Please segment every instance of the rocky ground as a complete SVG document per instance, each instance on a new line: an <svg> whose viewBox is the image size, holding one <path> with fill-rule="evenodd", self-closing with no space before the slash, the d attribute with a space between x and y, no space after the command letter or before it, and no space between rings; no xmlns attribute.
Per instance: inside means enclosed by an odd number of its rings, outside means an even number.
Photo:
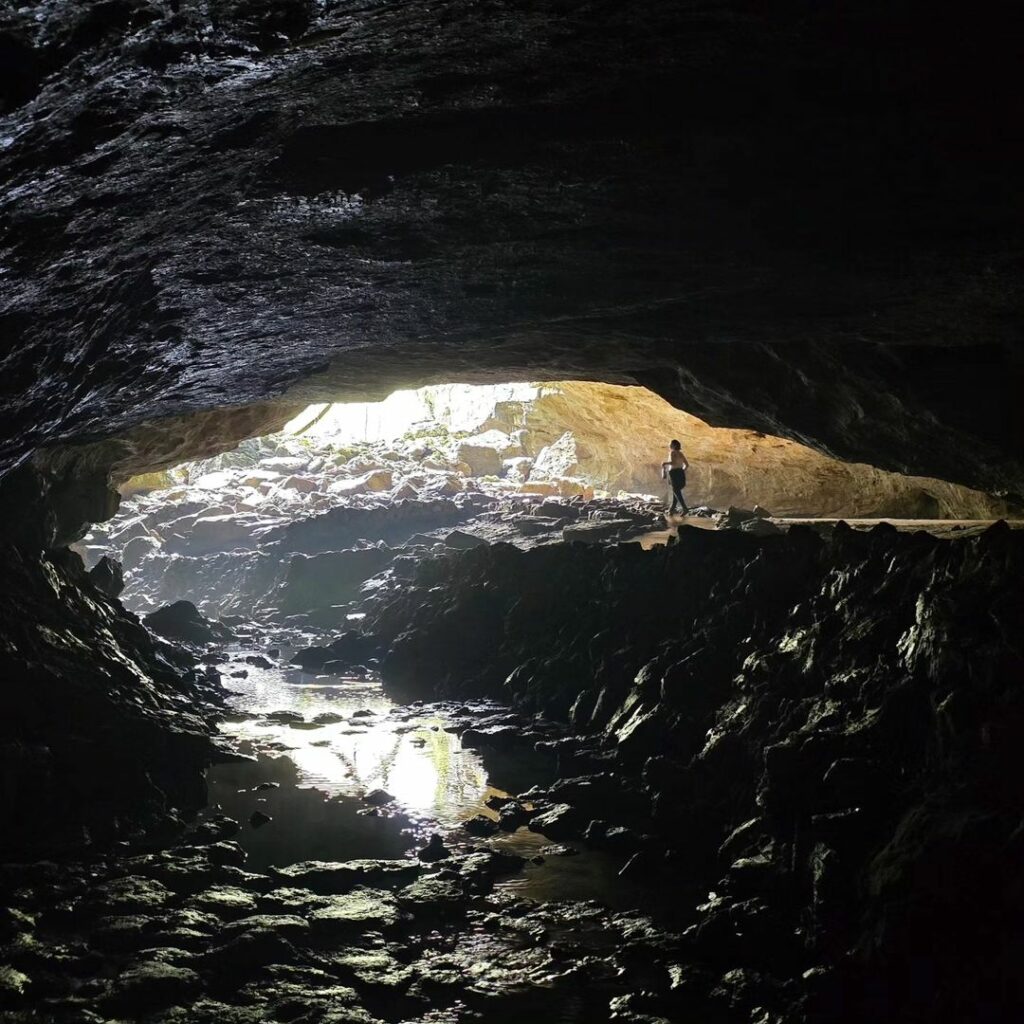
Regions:
<svg viewBox="0 0 1024 1024"><path fill-rule="evenodd" d="M526 1013L564 1020L681 1021L693 1015L722 1021L1003 1020L1005 1008L1023 1005L1010 952L1022 910L1013 864L1024 813L1015 784L1021 719L1022 536L1002 525L960 540L892 529L792 528L761 537L739 530L682 530L674 543L645 551L638 545L489 545L419 552L408 573L384 575L342 630L308 623L292 640L316 641L285 656L263 644L249 662L292 660L314 675L380 675L391 692L411 698L492 696L516 706L518 714L468 713L454 724L466 744L483 750L542 749L557 757L556 779L493 803L493 815L465 824L483 851L452 843L436 862L306 864L247 873L229 821L208 820L185 836L156 819L119 849L97 845L86 860L2 869L9 897L4 994L16 1020L243 1020L360 1021L521 1020ZM506 892L488 893L493 876L520 867L486 844L490 836L519 829L538 831L554 843L615 852L624 874L658 894L656 920L584 904L526 904ZM226 628L191 612L195 664L221 663Z"/></svg>
<svg viewBox="0 0 1024 1024"><path fill-rule="evenodd" d="M274 1021L362 1024L378 1022L522 1021L526 1017L558 1021L654 1020L631 1011L638 1004L670 1006L683 977L684 938L659 928L641 913L613 913L591 903L530 904L493 890L494 878L518 868L515 858L486 851L441 856L429 863L415 859L297 863L265 874L245 871L243 850L230 839L234 823L220 820L163 851L69 863L6 864L0 872L9 902L2 919L1 1005L28 1007L0 1012L4 1021L94 1022L120 1020L217 1024Z"/></svg>
<svg viewBox="0 0 1024 1024"><path fill-rule="evenodd" d="M260 615L263 619L313 614L336 626L367 580L387 571L403 576L423 553L503 541L528 546L565 540L607 542L661 527L660 502L649 498L595 499L593 486L565 472L575 464L561 459L557 444L541 450L534 459L523 455L520 439L499 430L455 436L440 428L388 442L341 445L279 435L245 442L237 451L140 482L150 486L123 499L118 517L95 527L79 549L91 566L105 554L119 560L126 571L122 601L140 614L185 598L210 615Z"/></svg>

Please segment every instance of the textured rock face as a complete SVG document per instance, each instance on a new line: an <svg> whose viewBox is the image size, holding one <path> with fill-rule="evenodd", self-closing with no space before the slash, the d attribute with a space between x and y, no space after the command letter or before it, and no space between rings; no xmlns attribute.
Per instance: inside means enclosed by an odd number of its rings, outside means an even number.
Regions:
<svg viewBox="0 0 1024 1024"><path fill-rule="evenodd" d="M0 759L5 783L0 798L0 815L7 824L0 840L0 855L91 841L103 844L142 822L158 828L174 811L202 806L206 798L201 769L218 755L210 739L218 694L217 681L198 669L189 655L156 639L90 579L76 554L65 551L41 558L7 546L0 553L6 580L0 599L0 664L4 709L0 727Z"/></svg>
<svg viewBox="0 0 1024 1024"><path fill-rule="evenodd" d="M961 16L918 3L860 7L599 2L580 5L413 3L350 11L342 5L124 1L27 5L3 15L0 238L3 255L1 464L7 468L42 447L99 436L136 437L139 424L231 406L242 412L222 429L253 433L245 408L271 398L363 397L429 381L578 377L642 383L709 421L801 439L848 458L994 489L1024 490L1014 398L1019 392L1020 116L1011 14L973 12L966 46ZM172 462L181 433L156 430L133 472Z"/></svg>
<svg viewBox="0 0 1024 1024"><path fill-rule="evenodd" d="M633 803L639 819L662 838L644 843L648 878L663 869L665 890L698 906L676 1018L695 1016L724 989L734 992L733 1013L789 1002L778 1020L995 1019L1024 1000L1013 956L1022 898L1012 851L1019 849L1022 805L1019 787L1023 607L1019 587L1024 537L1002 526L968 540L950 542L882 527L862 535L841 527L821 538L804 528L770 539L688 530L668 549L492 548L463 553L431 567L376 615L375 629L392 647L381 668L385 679L405 686L422 680L415 666L430 665L431 684L453 695L499 694L604 736L590 762L641 784ZM594 813L570 816L585 779L547 795L560 803L551 811L566 836L577 836Z"/></svg>
<svg viewBox="0 0 1024 1024"><path fill-rule="evenodd" d="M522 438L528 453L537 456L530 479L549 471L556 476L583 476L589 482L605 489L655 494L668 488L660 479L660 464L667 458L668 440L678 437L692 466L687 474L686 497L691 506L706 504L716 508L766 506L774 515L932 518L999 518L1013 510L1003 501L980 492L941 481L889 473L864 465L833 460L797 443L755 432L712 428L699 419L678 410L646 389L586 382L543 384L538 398L511 413L511 419L525 428Z"/></svg>

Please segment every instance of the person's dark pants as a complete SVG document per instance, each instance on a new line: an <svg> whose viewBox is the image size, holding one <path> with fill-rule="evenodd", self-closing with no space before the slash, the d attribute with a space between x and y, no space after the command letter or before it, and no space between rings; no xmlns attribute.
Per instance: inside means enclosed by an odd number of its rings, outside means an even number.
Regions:
<svg viewBox="0 0 1024 1024"><path fill-rule="evenodd" d="M684 513L689 511L683 497L683 489L686 483L685 471L680 468L674 468L669 471L669 475L673 496L670 514L675 512L678 505Z"/></svg>

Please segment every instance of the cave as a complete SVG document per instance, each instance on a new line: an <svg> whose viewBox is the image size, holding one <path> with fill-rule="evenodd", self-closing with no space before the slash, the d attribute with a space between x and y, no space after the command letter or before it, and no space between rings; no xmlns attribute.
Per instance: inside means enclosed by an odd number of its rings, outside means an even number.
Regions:
<svg viewBox="0 0 1024 1024"><path fill-rule="evenodd" d="M1021 763L1024 740L1024 472L1020 36L1006 5L744 3L304 0L29 0L0 10L0 687L0 1019L21 1022L400 1024L560 1022L812 1024L1017 1021L1024 1010ZM686 470L681 512L662 473Z"/></svg>

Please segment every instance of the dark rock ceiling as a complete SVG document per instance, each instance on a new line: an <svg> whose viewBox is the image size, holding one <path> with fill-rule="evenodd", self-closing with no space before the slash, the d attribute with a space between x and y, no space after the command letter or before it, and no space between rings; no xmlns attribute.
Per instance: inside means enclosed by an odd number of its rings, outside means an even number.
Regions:
<svg viewBox="0 0 1024 1024"><path fill-rule="evenodd" d="M0 14L0 392L0 467L11 467L41 447L132 432L141 422L287 396L287 401L380 394L396 386L442 381L577 376L644 383L713 423L757 428L800 439L836 455L995 490L1024 492L1020 412L1023 109L1017 75L1023 46L1008 5L959 6L904 2L428 2L49 2ZM148 463L171 457L181 431L163 453L148 429Z"/></svg>

